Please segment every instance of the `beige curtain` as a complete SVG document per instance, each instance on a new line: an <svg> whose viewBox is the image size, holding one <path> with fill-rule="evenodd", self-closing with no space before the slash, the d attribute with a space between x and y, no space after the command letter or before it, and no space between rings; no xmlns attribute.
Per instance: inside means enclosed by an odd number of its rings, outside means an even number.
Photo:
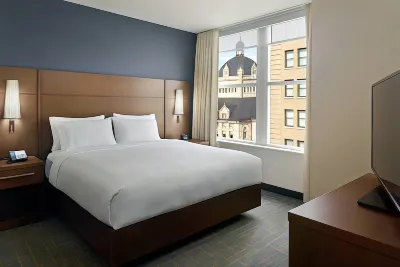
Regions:
<svg viewBox="0 0 400 267"><path fill-rule="evenodd" d="M307 110L306 119L307 117L306 125L306 129L305 148L304 152L305 164L303 182L303 198L304 202L310 201L310 157L309 153L310 149L310 135L311 107L311 86L312 54L312 8L310 3L306 6L307 40L308 61L307 64L307 89L306 112Z"/></svg>
<svg viewBox="0 0 400 267"><path fill-rule="evenodd" d="M217 29L210 31L198 34L197 39L195 64L194 87L193 110L193 117L192 138L202 140L209 141L212 146L216 145L217 110L218 85L218 56L219 34Z"/></svg>

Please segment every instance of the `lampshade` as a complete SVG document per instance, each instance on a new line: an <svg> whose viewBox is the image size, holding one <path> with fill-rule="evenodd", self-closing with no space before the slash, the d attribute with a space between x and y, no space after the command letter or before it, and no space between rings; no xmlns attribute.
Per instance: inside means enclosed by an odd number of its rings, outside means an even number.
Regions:
<svg viewBox="0 0 400 267"><path fill-rule="evenodd" d="M175 107L174 114L177 115L182 115L184 114L183 105L183 90L179 89L177 90L176 91Z"/></svg>
<svg viewBox="0 0 400 267"><path fill-rule="evenodd" d="M4 110L4 119L21 119L20 106L19 88L19 84L18 80L7 80L6 87L5 103Z"/></svg>

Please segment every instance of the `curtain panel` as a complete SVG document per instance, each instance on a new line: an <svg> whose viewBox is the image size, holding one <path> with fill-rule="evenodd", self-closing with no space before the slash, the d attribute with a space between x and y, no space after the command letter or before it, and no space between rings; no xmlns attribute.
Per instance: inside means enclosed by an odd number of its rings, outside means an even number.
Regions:
<svg viewBox="0 0 400 267"><path fill-rule="evenodd" d="M212 146L216 145L217 110L218 108L218 70L219 34L218 30L213 30L198 34L197 38L195 63L194 84L193 109L193 115L192 138L202 140L209 141Z"/></svg>

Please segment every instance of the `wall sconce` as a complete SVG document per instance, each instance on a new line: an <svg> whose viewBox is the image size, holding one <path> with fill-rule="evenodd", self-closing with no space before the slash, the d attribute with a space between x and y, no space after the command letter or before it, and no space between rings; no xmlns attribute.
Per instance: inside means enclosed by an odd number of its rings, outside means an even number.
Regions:
<svg viewBox="0 0 400 267"><path fill-rule="evenodd" d="M184 114L183 105L183 90L181 89L177 89L176 91L175 106L174 115L178 115L177 118L177 123L179 123L179 115L183 115Z"/></svg>
<svg viewBox="0 0 400 267"><path fill-rule="evenodd" d="M15 126L14 123L14 119L21 119L20 106L19 88L19 84L18 80L7 80L6 85L5 105L4 108L4 119L9 119L9 131L10 133L14 133Z"/></svg>

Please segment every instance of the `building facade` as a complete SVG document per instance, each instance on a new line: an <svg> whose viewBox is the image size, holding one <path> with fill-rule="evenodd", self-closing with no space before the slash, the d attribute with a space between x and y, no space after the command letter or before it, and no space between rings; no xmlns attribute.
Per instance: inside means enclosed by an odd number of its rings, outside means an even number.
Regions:
<svg viewBox="0 0 400 267"><path fill-rule="evenodd" d="M218 108L217 133L218 137L240 140L254 141L256 137L256 99L257 65L252 59L246 57L243 42L239 41L236 46L236 56L227 61L219 70ZM305 135L306 87L302 85L276 85L270 86L270 143L273 144L303 147ZM301 39L270 45L270 81L293 81L306 79L307 56L306 39Z"/></svg>
<svg viewBox="0 0 400 267"><path fill-rule="evenodd" d="M270 140L271 144L286 145L304 147L305 133L305 129L301 126L305 125L306 97L306 89L305 85L287 85L289 86L280 85L280 86L270 86ZM307 71L307 61L306 38L275 44L271 46L271 74L270 78L271 82L276 81L288 81L305 80Z"/></svg>

